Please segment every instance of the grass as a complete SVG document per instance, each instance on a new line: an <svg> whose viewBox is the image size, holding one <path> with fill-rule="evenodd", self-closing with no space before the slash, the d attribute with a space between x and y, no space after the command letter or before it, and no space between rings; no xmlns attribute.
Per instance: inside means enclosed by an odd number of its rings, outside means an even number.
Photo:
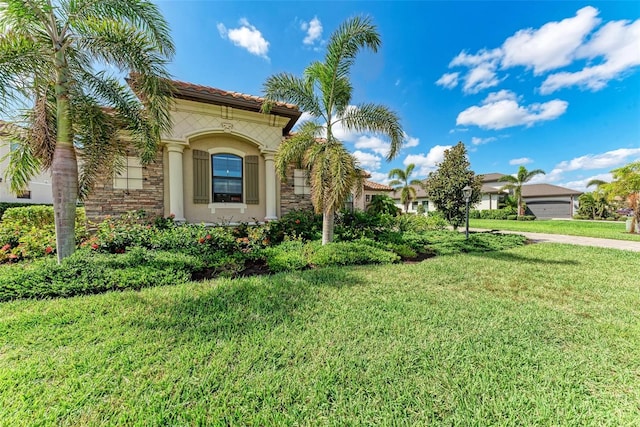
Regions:
<svg viewBox="0 0 640 427"><path fill-rule="evenodd" d="M331 268L265 277L215 281L65 299L0 303L0 425L306 425L640 425L640 304L638 255L631 252L541 243L494 253L442 256L417 264Z"/></svg>
<svg viewBox="0 0 640 427"><path fill-rule="evenodd" d="M631 234L626 232L625 222L589 221L582 221L574 220L570 221L560 220L511 221L503 220L475 219L470 219L469 222L470 227L474 228L504 230L556 234L560 234L610 239L636 241L640 241L640 234Z"/></svg>

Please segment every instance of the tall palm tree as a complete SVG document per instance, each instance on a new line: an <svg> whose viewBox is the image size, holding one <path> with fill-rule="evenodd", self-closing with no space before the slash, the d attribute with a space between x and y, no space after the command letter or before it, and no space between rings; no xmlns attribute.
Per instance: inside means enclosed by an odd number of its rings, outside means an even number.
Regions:
<svg viewBox="0 0 640 427"><path fill-rule="evenodd" d="M168 26L156 5L146 0L5 0L0 3L0 101L5 107L25 99L29 107L23 117L23 131L13 135L13 139L22 142L22 150L15 150L11 181L14 192L24 187L31 175L17 172L21 165L29 164L28 158L37 159L38 166L51 171L58 261L69 255L75 250L74 231L75 209L78 197L86 195L99 173L105 173L105 166L113 166L116 154L122 152L123 144L117 136L123 130L136 148L143 162L150 162L157 154L161 132L169 130L171 98L166 64L175 52ZM106 72L110 67L119 71L136 73L132 83L140 99L133 94L130 88L113 75ZM81 170L79 174L77 156L81 159Z"/></svg>
<svg viewBox="0 0 640 427"><path fill-rule="evenodd" d="M405 213L408 212L410 202L416 199L416 189L412 186L421 186L423 185L422 181L415 179L410 180L410 176L415 168L415 164L411 164L407 165L406 169L403 170L399 168L392 169L389 173L388 178L396 178L389 182L389 186L395 187L396 191L400 190L400 196L401 202L404 206Z"/></svg>
<svg viewBox="0 0 640 427"><path fill-rule="evenodd" d="M545 174L544 170L538 169L528 171L524 166L520 166L516 176L508 175L503 176L497 181L508 182L500 189L503 190L507 189L514 192L514 194L518 202L518 215L521 216L525 215L522 198L522 186L529 181L535 176L541 174Z"/></svg>
<svg viewBox="0 0 640 427"><path fill-rule="evenodd" d="M361 132L372 132L388 136L391 145L386 159L391 160L399 153L403 139L403 132L397 115L385 106L368 103L351 106L353 87L349 79L351 68L359 51L366 48L376 52L381 42L376 28L368 18L356 17L343 23L330 37L323 62L317 61L310 64L304 71L301 78L288 73L279 73L268 78L264 84L265 103L262 110L267 113L276 101L295 103L302 110L311 114L313 119L303 124L297 133L280 144L276 157L276 170L284 178L290 163L298 163L308 171L312 192L312 198L316 211L323 214L323 245L333 240L334 214L344 203L362 178L356 160L334 134L334 127L339 124L348 131Z"/></svg>

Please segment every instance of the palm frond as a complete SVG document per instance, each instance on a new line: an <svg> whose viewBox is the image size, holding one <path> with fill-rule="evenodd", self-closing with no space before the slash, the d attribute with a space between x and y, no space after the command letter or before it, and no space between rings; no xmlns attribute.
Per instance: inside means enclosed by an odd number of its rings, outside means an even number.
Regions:
<svg viewBox="0 0 640 427"><path fill-rule="evenodd" d="M10 185L10 189L14 194L18 194L26 188L32 177L39 173L41 166L40 162L33 154L25 131L13 125L3 126L3 138L10 146L10 150L0 161L9 160L4 176L5 180L9 181Z"/></svg>
<svg viewBox="0 0 640 427"><path fill-rule="evenodd" d="M299 78L289 73L279 73L268 78L263 85L263 89L265 101L262 108L263 113L269 112L276 102L283 102L292 103L298 106L301 110L309 113L316 117L323 117L323 113L318 100L313 90L313 84L311 81Z"/></svg>
<svg viewBox="0 0 640 427"><path fill-rule="evenodd" d="M317 144L317 135L322 131L323 127L313 121L307 121L301 127L298 132L283 141L278 148L275 157L275 170L284 181L289 167L292 163L302 165L305 153L312 145Z"/></svg>
<svg viewBox="0 0 640 427"><path fill-rule="evenodd" d="M404 136L398 115L387 107L382 105L372 104L361 104L353 108L347 109L338 121L341 121L346 130L357 132L370 132L387 136L390 140L390 148L386 158L390 160L396 157L400 150L404 140Z"/></svg>
<svg viewBox="0 0 640 427"><path fill-rule="evenodd" d="M327 51L325 57L325 62L330 70L333 79L341 77L347 76L358 52L363 48L367 48L376 53L381 43L379 35L375 26L371 22L371 18L358 16L345 21L331 36L327 44Z"/></svg>

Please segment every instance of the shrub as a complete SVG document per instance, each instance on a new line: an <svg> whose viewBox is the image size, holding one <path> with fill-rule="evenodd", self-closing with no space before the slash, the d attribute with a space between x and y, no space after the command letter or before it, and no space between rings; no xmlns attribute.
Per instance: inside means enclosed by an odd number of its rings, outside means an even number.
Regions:
<svg viewBox="0 0 640 427"><path fill-rule="evenodd" d="M305 244L301 241L288 241L274 247L267 248L263 252L266 258L267 264L270 270L274 272L291 271L300 270L306 268L308 264L305 249Z"/></svg>
<svg viewBox="0 0 640 427"><path fill-rule="evenodd" d="M532 221L536 219L537 218L533 215L526 215L522 216L518 216L517 219L519 221Z"/></svg>
<svg viewBox="0 0 640 427"><path fill-rule="evenodd" d="M400 259L395 253L375 247L375 246L364 241L356 241L352 242L335 242L317 247L314 252L310 255L310 264L320 267L326 266L337 265L372 264L379 263L391 263L396 262Z"/></svg>
<svg viewBox="0 0 640 427"><path fill-rule="evenodd" d="M507 220L516 220L518 219L518 215L508 215L507 218Z"/></svg>
<svg viewBox="0 0 640 427"><path fill-rule="evenodd" d="M56 246L53 207L41 205L31 205L24 207L19 207L6 209L0 227L0 262L15 261L40 257L55 254ZM84 208L76 208L76 225L75 230L77 243L87 238L86 218Z"/></svg>
<svg viewBox="0 0 640 427"><path fill-rule="evenodd" d="M194 272L203 268L202 262L195 257L177 253L149 251L139 247L122 255L102 254L87 250L79 250L59 263L52 259L42 259L27 265L3 266L3 273L0 277L0 300L4 301L12 299L26 298L64 297L123 289L139 289L144 287L170 285L184 283L190 280Z"/></svg>
<svg viewBox="0 0 640 427"><path fill-rule="evenodd" d="M265 231L264 237L271 244L276 244L281 242L288 238L291 239L301 239L305 241L317 240L321 237L322 223L322 216L310 210L294 210L282 216L279 220L270 222L263 226Z"/></svg>

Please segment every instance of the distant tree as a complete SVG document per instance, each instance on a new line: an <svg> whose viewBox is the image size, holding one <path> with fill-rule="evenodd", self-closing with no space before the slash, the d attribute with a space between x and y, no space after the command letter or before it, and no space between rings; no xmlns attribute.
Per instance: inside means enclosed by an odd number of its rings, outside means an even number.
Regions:
<svg viewBox="0 0 640 427"><path fill-rule="evenodd" d="M514 214L517 214L518 210L518 202L516 198L512 196L507 194L502 199L502 204L503 208L508 210Z"/></svg>
<svg viewBox="0 0 640 427"><path fill-rule="evenodd" d="M313 203L317 212L323 214L322 244L333 241L335 212L341 208L362 179L362 175L355 159L336 136L333 130L338 124L348 131L377 133L388 137L391 145L386 160L392 160L399 152L404 136L398 115L383 105L367 103L352 106L353 86L350 80L350 72L358 53L365 48L375 53L381 43L378 31L368 18L355 17L346 21L332 34L327 43L324 62L314 61L304 70L302 78L286 73L281 73L268 77L264 84L265 103L262 110L267 113L277 101L294 103L314 118L301 126L297 133L280 144L275 159L277 173L283 178L291 162L299 163L308 172Z"/></svg>
<svg viewBox="0 0 640 427"><path fill-rule="evenodd" d="M634 220L632 224L631 232L636 232L636 228L640 225L640 161L636 161L622 167L612 170L613 181L607 184L602 185L607 193L610 199L617 196L624 199L629 207L633 210Z"/></svg>
<svg viewBox="0 0 640 427"><path fill-rule="evenodd" d="M437 210L443 213L446 220L456 229L465 222L466 205L463 193L463 188L469 185L473 190L470 200L470 206L475 205L481 198L481 178L471 170L464 144L460 142L444 152L444 158L435 172L430 173L425 187L429 200L433 202Z"/></svg>
<svg viewBox="0 0 640 427"><path fill-rule="evenodd" d="M398 215L399 210L392 198L386 195L373 195L367 208L367 212L374 214L383 214Z"/></svg>
<svg viewBox="0 0 640 427"><path fill-rule="evenodd" d="M412 186L422 186L422 181L415 179L409 179L415 167L414 163L407 165L406 169L395 168L390 171L388 177L392 179L389 183L390 186L395 187L395 191L400 191L400 195L401 203L403 204L405 213L408 212L410 202L416 199L416 189Z"/></svg>
<svg viewBox="0 0 640 427"><path fill-rule="evenodd" d="M508 175L503 176L497 181L508 182L500 189L503 190L507 189L514 192L514 195L518 202L518 215L521 216L525 215L525 210L522 198L522 186L529 181L535 176L539 174L545 174L544 170L538 169L528 171L524 166L520 166L516 176Z"/></svg>
<svg viewBox="0 0 640 427"><path fill-rule="evenodd" d="M587 192L580 195L578 199L579 205L578 210L578 214L589 218L590 219L599 219L607 217L608 215L607 209L608 205L606 200L602 194L597 192Z"/></svg>

